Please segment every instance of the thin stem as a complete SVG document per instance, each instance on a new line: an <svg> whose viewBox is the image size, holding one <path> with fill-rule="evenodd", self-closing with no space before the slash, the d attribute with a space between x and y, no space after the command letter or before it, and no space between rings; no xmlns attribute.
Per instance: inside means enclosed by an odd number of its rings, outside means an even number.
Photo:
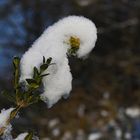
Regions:
<svg viewBox="0 0 140 140"><path fill-rule="evenodd" d="M19 93L20 95L19 90L19 79L20 71L19 67L20 63L20 59L17 57L15 57L13 62L14 66L14 71L15 69L14 76L14 86L16 98L16 102L18 103L19 99Z"/></svg>

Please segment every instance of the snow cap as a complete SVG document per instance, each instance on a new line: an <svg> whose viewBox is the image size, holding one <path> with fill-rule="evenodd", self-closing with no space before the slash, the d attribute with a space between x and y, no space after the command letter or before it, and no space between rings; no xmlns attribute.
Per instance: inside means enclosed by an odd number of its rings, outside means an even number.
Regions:
<svg viewBox="0 0 140 140"><path fill-rule="evenodd" d="M50 75L43 78L44 91L42 95L41 94L41 99L47 103L49 108L50 107L58 101L62 97L67 97L69 94L72 88L71 84L72 82L72 77L69 66L68 62L67 55L75 55L79 58L81 58L87 56L92 50L94 48L97 37L97 31L94 23L90 20L82 16L69 16L60 20L51 26L47 28L39 38L34 42L32 46L23 56L21 60L21 75L20 80L21 82L28 78L32 78L33 76L33 69L35 65L38 69L42 62L43 56L47 59L47 58L51 57L52 59L52 63L56 64L51 66L43 73L49 73Z"/></svg>

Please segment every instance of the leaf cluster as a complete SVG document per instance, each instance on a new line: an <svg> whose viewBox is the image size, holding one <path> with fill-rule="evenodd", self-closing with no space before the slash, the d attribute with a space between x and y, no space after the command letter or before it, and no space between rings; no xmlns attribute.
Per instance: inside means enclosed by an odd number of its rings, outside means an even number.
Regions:
<svg viewBox="0 0 140 140"><path fill-rule="evenodd" d="M20 72L20 58L18 57L14 57L13 61L14 71L14 82L13 80L14 87L14 91L13 93L9 93L5 91L3 91L3 95L5 95L8 100L9 98L9 101L13 102L18 106L25 107L37 102L40 100L40 96L38 92L38 90L41 86L42 85L42 81L43 77L50 75L48 74L50 73L45 73L48 68L52 63L51 64L52 59L51 57L47 59L43 56L42 64L41 64L39 68L35 67L33 69L33 77L25 80L25 83L21 83L19 82Z"/></svg>
<svg viewBox="0 0 140 140"><path fill-rule="evenodd" d="M9 124L12 119L15 118L15 117L21 108L24 108L32 104L37 103L40 99L40 95L38 94L38 90L41 86L42 85L42 81L43 77L50 75L48 74L50 73L45 73L49 66L53 64L52 62L51 64L52 59L51 57L46 60L46 59L43 55L43 59L42 63L39 68L35 67L33 69L33 77L29 79L25 79L25 86L24 88L24 84L19 82L20 74L20 58L18 57L14 57L13 61L14 73L14 79L13 81L14 91L13 93L9 93L5 91L2 92L3 95L10 101L15 103L16 104L16 108L12 111L8 120L7 119L7 124ZM34 138L33 132L29 132L27 136L26 135L25 140L33 140ZM3 133L3 131L1 131L0 135L4 134Z"/></svg>

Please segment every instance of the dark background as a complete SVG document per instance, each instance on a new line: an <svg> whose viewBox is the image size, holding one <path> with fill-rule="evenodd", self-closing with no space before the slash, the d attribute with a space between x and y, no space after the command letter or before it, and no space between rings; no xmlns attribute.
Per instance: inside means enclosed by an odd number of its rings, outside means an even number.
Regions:
<svg viewBox="0 0 140 140"><path fill-rule="evenodd" d="M12 92L12 59L14 55L21 56L41 34L47 27L63 17L70 15L82 15L94 21L98 29L98 40L95 48L90 55L85 61L74 58L69 59L73 76L73 90L69 99L59 101L54 107L48 110L46 106L42 103L32 106L20 113L21 118L14 121L14 126L13 135L29 130L34 130L40 138L51 138L51 140L87 140L91 135L102 135L99 140L140 140L140 107L139 109L140 101L140 24L140 0L0 0L0 90L6 89ZM4 108L10 107L10 104L1 94L0 99L0 108L6 107ZM135 111L139 114L132 117L127 111L129 108L132 112ZM52 122L55 126L50 126Z"/></svg>

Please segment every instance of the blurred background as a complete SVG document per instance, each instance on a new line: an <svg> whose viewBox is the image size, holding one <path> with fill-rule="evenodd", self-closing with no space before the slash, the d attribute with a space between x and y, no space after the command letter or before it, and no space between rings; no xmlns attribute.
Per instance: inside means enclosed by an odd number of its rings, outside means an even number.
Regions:
<svg viewBox="0 0 140 140"><path fill-rule="evenodd" d="M60 101L49 110L43 102L28 108L19 114L21 117L13 122L13 135L15 136L21 132L33 130L42 140L140 140L140 0L0 0L0 90L6 89L13 93L12 84L13 71L12 66L12 60L13 56L21 56L41 34L47 27L63 17L70 15L82 15L94 21L98 29L98 40L95 48L90 55L89 58L84 61L73 58L70 59L70 64L73 76L73 89L68 99ZM0 109L9 107L12 105L0 94Z"/></svg>

